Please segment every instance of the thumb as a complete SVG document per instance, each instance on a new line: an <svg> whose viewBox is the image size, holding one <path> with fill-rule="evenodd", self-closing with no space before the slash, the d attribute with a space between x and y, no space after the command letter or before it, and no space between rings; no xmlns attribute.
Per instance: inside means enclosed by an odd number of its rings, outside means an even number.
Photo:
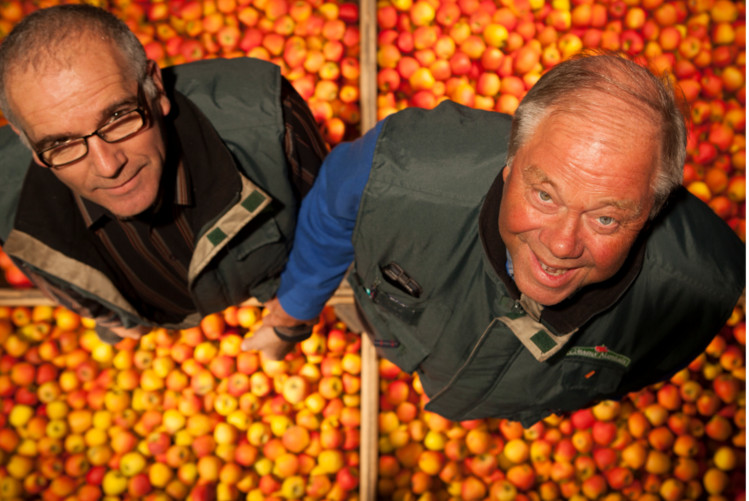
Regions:
<svg viewBox="0 0 749 501"><path fill-rule="evenodd" d="M258 350L262 350L276 337L272 327L268 326L262 326L250 336L243 339L241 346L242 351Z"/></svg>

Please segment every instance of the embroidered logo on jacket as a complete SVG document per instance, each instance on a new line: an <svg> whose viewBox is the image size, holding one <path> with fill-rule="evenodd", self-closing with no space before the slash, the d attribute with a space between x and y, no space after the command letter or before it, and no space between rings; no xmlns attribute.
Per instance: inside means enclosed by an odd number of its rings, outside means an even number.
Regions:
<svg viewBox="0 0 749 501"><path fill-rule="evenodd" d="M589 347L573 347L567 352L566 356L576 356L600 360L604 360L616 363L624 367L628 367L632 360L626 356L610 351L607 347L602 345L603 346Z"/></svg>

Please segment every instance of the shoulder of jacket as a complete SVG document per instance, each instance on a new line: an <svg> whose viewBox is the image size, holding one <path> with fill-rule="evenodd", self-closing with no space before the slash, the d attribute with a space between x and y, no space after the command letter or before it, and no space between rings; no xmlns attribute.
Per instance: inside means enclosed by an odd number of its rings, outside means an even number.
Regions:
<svg viewBox="0 0 749 501"><path fill-rule="evenodd" d="M181 93L197 104L201 109L214 107L221 109L223 113L243 113L242 106L250 105L254 106L271 96L277 100L280 95L281 79L280 68L276 65L262 60L246 58L203 60L165 68L162 71L165 87L168 94L175 90Z"/></svg>
<svg viewBox="0 0 749 501"><path fill-rule="evenodd" d="M0 128L0 155L3 174L3 181L0 185L0 240L5 241L12 227L20 193L26 173L32 160L31 152L22 143L17 134L7 125Z"/></svg>
<svg viewBox="0 0 749 501"><path fill-rule="evenodd" d="M12 129L9 124L0 128L0 152L2 152L3 175L4 181L10 175L21 174L18 176L22 179L32 159L31 153L27 147L23 144L18 136Z"/></svg>
<svg viewBox="0 0 749 501"><path fill-rule="evenodd" d="M178 92L191 101L209 120L220 136L230 141L246 139L246 131L252 129L276 137L283 128L283 117L281 101L281 76L279 67L269 62L251 58L236 58L227 60L219 59L199 61L167 68L163 71L165 88L168 95Z"/></svg>
<svg viewBox="0 0 749 501"><path fill-rule="evenodd" d="M504 165L512 117L496 112L472 109L451 101L445 101L433 109L407 108L386 118L377 139L370 181L377 179L399 185L411 191L430 192L439 197L475 202L477 194L482 198Z"/></svg>
<svg viewBox="0 0 749 501"><path fill-rule="evenodd" d="M745 246L731 228L705 204L691 194L686 189L679 187L662 214L656 218L648 234L645 267L654 274L668 275L670 280L677 280L685 284L693 284L707 294L716 294L718 298L726 294L734 295L736 290L743 290L745 283ZM674 281L669 286L677 286Z"/></svg>
<svg viewBox="0 0 749 501"><path fill-rule="evenodd" d="M230 79L240 76L243 78L253 78L256 73L267 72L280 74L280 69L277 65L263 60L246 57L237 57L239 58L225 59L220 58L196 61L163 68L162 71L165 75L172 75L178 79L185 79L194 78L204 81L208 81L216 79Z"/></svg>
<svg viewBox="0 0 749 501"><path fill-rule="evenodd" d="M445 100L433 109L426 109L415 107L407 108L389 116L385 121L385 127L393 126L413 120L424 120L435 125L447 124L454 125L484 124L488 122L503 127L509 128L512 122L512 116L502 113L472 108L449 100ZM445 133L451 133L447 129Z"/></svg>

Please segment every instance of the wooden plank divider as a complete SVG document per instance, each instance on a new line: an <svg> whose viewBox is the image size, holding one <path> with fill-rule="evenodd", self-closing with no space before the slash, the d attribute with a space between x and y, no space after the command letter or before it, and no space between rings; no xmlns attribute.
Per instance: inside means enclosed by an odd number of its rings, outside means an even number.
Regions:
<svg viewBox="0 0 749 501"><path fill-rule="evenodd" d="M362 501L373 501L377 499L378 455L379 374L378 367L378 357L369 336L362 333L361 355L362 361L361 389L360 456L360 471L359 496ZM375 0L360 0L360 82L361 131L362 135L377 124L377 63L376 59L377 45L377 5Z"/></svg>

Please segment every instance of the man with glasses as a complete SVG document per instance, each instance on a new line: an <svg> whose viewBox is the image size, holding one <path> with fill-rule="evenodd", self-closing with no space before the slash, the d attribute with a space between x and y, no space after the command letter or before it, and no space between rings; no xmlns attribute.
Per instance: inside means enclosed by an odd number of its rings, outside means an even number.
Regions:
<svg viewBox="0 0 749 501"><path fill-rule="evenodd" d="M196 325L203 316L254 297L264 302L273 297L290 248L299 204L311 186L327 150L307 106L274 64L248 59L204 61L161 70L155 62L147 60L142 45L126 25L104 10L84 5L66 5L37 11L20 22L0 45L0 107L11 125L0 129L0 155L4 179L0 205L0 239L4 249L39 288L67 307L96 320L99 335L112 343L124 337L138 337L155 326L178 328ZM296 331L279 329L279 335L293 336L310 328L306 325Z"/></svg>

